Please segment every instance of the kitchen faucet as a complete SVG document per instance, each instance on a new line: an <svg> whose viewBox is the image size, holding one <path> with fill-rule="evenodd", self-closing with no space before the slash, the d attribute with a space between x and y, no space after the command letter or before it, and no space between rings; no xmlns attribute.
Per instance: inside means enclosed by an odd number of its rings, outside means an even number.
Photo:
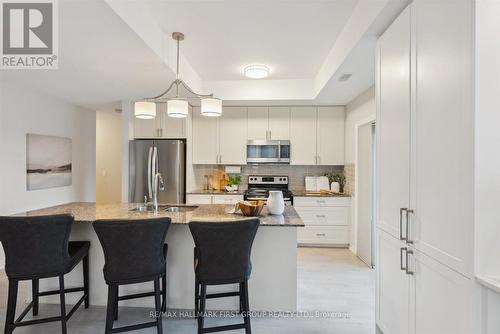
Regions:
<svg viewBox="0 0 500 334"><path fill-rule="evenodd" d="M164 186L164 182L161 173L156 173L154 176L153 182L152 193L153 207L155 212L159 211L158 210L158 190L164 191L165 187Z"/></svg>

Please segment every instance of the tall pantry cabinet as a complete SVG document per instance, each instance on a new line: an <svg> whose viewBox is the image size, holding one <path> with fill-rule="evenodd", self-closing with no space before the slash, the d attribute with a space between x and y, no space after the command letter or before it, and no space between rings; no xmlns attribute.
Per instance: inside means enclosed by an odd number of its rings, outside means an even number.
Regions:
<svg viewBox="0 0 500 334"><path fill-rule="evenodd" d="M473 102L473 21L474 5L472 0L414 0L401 14L380 38L378 43L377 98L377 252L378 256L376 320L379 328L384 334L472 334L473 311L471 304L473 265L473 140L474 113Z"/></svg>

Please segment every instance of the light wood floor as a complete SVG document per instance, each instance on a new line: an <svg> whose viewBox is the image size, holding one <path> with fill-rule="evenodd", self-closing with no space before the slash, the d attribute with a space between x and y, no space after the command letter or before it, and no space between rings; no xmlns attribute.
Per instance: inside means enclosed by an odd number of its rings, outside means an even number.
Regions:
<svg viewBox="0 0 500 334"><path fill-rule="evenodd" d="M252 319L252 332L258 334L299 334L307 333L328 334L332 333L345 334L375 334L375 311L374 307L375 273L356 257L348 249L300 248L298 254L298 311L308 312L313 318L297 317L265 317ZM68 333L95 334L104 332L105 307L92 307L87 310L80 308L68 322ZM196 320L181 318L164 318L164 333L179 334L196 333ZM120 321L115 324L119 326L135 322L149 321L149 310L141 308L120 308ZM59 323L52 323L15 329L14 334L42 334L60 333ZM0 271L0 331L3 330L7 292L7 280L4 273ZM41 305L40 316L58 315L59 305ZM30 282L22 282L18 304L30 294ZM208 319L207 325L226 324L236 319ZM315 318L316 311L329 312L331 316ZM129 333L157 333L153 328ZM225 333L244 333L240 330Z"/></svg>

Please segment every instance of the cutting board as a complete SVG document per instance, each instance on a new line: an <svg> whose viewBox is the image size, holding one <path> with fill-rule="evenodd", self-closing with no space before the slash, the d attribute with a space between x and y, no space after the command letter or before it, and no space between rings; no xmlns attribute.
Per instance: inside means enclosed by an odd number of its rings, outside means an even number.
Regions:
<svg viewBox="0 0 500 334"><path fill-rule="evenodd" d="M224 190L226 185L227 185L226 173L222 170L214 169L211 174L209 178L210 180L210 185L212 189L219 191Z"/></svg>

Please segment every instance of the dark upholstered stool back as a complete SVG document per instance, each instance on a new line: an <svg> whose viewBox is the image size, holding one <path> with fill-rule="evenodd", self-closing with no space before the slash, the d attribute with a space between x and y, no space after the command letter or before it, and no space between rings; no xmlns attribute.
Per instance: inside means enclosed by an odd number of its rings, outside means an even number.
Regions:
<svg viewBox="0 0 500 334"><path fill-rule="evenodd" d="M171 222L171 218L159 218L155 219L135 220L103 220L94 222L94 227L103 248L105 259L104 276L107 283L127 284L148 281L152 280L163 274L165 270L166 260L164 257L164 245L165 237Z"/></svg>
<svg viewBox="0 0 500 334"><path fill-rule="evenodd" d="M70 215L53 215L51 216L15 217L0 217L0 240L4 247L6 258L5 272L9 278L24 279L50 277L59 275L67 270L70 262L70 257L68 251L68 241L72 225L74 218Z"/></svg>
<svg viewBox="0 0 500 334"><path fill-rule="evenodd" d="M252 245L260 222L259 219L244 220L227 222L192 222L188 224L195 243L195 273L200 283L209 284L221 284L242 282L248 280L251 270L250 258Z"/></svg>

